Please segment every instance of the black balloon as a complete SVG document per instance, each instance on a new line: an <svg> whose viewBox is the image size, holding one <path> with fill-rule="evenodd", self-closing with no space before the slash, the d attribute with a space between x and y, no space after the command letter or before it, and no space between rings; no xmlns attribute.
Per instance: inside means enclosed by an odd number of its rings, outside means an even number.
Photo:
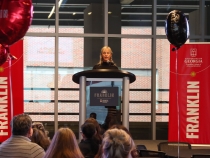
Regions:
<svg viewBox="0 0 210 158"><path fill-rule="evenodd" d="M187 40L189 36L189 26L188 21L185 15L181 11L177 10L174 10L169 13L165 22L165 31L168 39L170 43L174 45L177 49L181 47Z"/></svg>

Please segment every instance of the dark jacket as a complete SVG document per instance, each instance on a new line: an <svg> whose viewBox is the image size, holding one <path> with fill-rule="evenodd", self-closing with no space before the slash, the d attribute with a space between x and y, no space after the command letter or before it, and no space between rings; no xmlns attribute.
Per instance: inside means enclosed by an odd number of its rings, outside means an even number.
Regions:
<svg viewBox="0 0 210 158"><path fill-rule="evenodd" d="M118 67L116 66L117 65L112 62L103 62L102 64L98 64L94 65L93 69L118 69Z"/></svg>
<svg viewBox="0 0 210 158"><path fill-rule="evenodd" d="M96 142L94 139L89 138L85 140L81 140L80 144L79 142L79 147L81 151L84 156L84 157L93 158L94 158L94 157L97 153L99 149L99 144L97 143Z"/></svg>

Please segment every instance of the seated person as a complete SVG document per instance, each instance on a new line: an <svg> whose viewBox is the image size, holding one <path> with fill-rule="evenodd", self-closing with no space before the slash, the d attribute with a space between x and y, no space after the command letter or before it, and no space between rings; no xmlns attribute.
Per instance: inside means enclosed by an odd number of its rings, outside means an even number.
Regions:
<svg viewBox="0 0 210 158"><path fill-rule="evenodd" d="M11 125L12 133L11 137L5 141L0 145L0 157L3 158L13 157L18 158L43 158L44 154L45 156L45 151L39 145L35 143L32 143L30 139L28 139L32 136L33 132L32 125L32 121L29 115L24 114L20 114L13 117L13 118L10 125Z"/></svg>
<svg viewBox="0 0 210 158"><path fill-rule="evenodd" d="M79 147L84 156L90 158L94 158L94 157L97 153L99 149L99 145L93 138L93 137L96 133L96 130L94 124L90 123L84 123L81 128L83 138L79 144Z"/></svg>
<svg viewBox="0 0 210 158"><path fill-rule="evenodd" d="M111 129L107 130L104 134L104 137L102 143L102 149L103 153L102 154L102 158L132 158L131 151L135 149L135 145L133 139L130 137L131 136L124 131L125 130L119 129L113 128L115 129Z"/></svg>
<svg viewBox="0 0 210 158"><path fill-rule="evenodd" d="M50 140L49 139L45 133L39 129L35 128L33 128L33 134L31 138L31 142L33 142L39 145L46 151L50 144Z"/></svg>
<svg viewBox="0 0 210 158"><path fill-rule="evenodd" d="M54 135L50 145L47 150L45 155L44 158L84 158L84 157L81 152L78 146L78 144L75 135L71 129L67 128L60 128Z"/></svg>
<svg viewBox="0 0 210 158"><path fill-rule="evenodd" d="M95 126L96 132L96 134L95 134L93 139L99 144L101 144L102 140L101 129L99 124L96 119L92 118L89 118L85 120L85 123L91 123Z"/></svg>
<svg viewBox="0 0 210 158"><path fill-rule="evenodd" d="M116 124L112 126L108 129L120 129L124 130L127 134L129 134L131 138L132 138L132 137L128 129L124 126L119 124ZM137 149L136 148L131 151L132 158L138 158L139 157L139 153Z"/></svg>
<svg viewBox="0 0 210 158"><path fill-rule="evenodd" d="M32 128L36 128L40 130L44 133L45 133L46 136L48 136L49 132L47 130L46 131L44 126L43 123L39 122L33 122L32 127Z"/></svg>

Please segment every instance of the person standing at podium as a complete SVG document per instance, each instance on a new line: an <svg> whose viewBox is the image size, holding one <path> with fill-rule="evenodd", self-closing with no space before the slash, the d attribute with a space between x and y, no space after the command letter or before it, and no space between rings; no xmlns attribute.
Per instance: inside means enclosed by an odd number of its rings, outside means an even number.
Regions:
<svg viewBox="0 0 210 158"><path fill-rule="evenodd" d="M94 64L93 69L114 69L118 70L118 68L114 61L113 61L112 57L113 53L111 48L107 46L103 46L101 50L99 62L95 65ZM112 122L112 120L118 120L117 117L117 112L118 114L116 107L116 105L108 105L110 106L105 106L105 109L106 107L108 111L107 114L105 121L101 126L103 133L108 129L110 122ZM113 88L114 84L114 81L111 81L111 85Z"/></svg>
<svg viewBox="0 0 210 158"><path fill-rule="evenodd" d="M99 62L95 65L94 65L93 69L118 69L117 65L115 64L112 58L113 53L110 47L106 46L105 46L103 47L102 47L100 55L100 58Z"/></svg>

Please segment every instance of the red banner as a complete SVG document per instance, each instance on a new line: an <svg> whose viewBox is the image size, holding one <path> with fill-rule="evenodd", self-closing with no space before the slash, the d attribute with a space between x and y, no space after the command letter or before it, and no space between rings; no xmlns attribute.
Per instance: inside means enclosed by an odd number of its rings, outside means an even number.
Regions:
<svg viewBox="0 0 210 158"><path fill-rule="evenodd" d="M11 134L10 121L13 116L18 114L23 113L23 40L19 40L17 43L13 44L10 48L10 53L17 58L13 60L5 62L4 64L0 66L0 142L2 142L8 138Z"/></svg>
<svg viewBox="0 0 210 158"><path fill-rule="evenodd" d="M173 141L188 142L194 144L210 144L210 44L204 43L195 43L191 44L186 44L176 51L172 51L170 53L170 82L169 117L169 141ZM172 50L172 45L170 50Z"/></svg>

